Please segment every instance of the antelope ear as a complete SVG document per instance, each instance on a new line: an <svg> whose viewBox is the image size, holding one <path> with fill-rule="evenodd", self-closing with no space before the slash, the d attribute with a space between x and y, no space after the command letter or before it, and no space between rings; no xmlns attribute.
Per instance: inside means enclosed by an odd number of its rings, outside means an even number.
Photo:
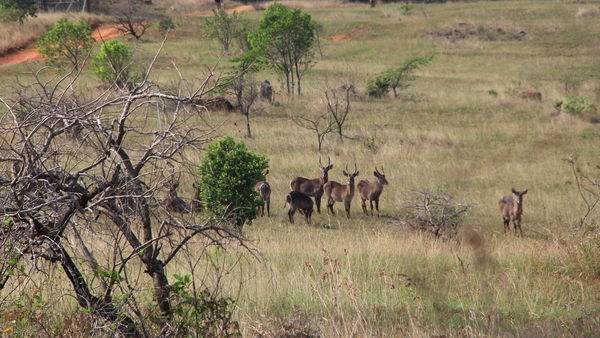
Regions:
<svg viewBox="0 0 600 338"><path fill-rule="evenodd" d="M360 175L359 174L359 171L357 171L355 175L356 176Z"/></svg>
<svg viewBox="0 0 600 338"><path fill-rule="evenodd" d="M349 176L349 174L345 171L343 171L343 175L345 176Z"/></svg>
<svg viewBox="0 0 600 338"><path fill-rule="evenodd" d="M526 188L522 193L522 195L526 194L528 190Z"/></svg>
<svg viewBox="0 0 600 338"><path fill-rule="evenodd" d="M330 170L334 167L333 166L331 163L328 167L329 171Z"/></svg>
<svg viewBox="0 0 600 338"><path fill-rule="evenodd" d="M379 176L377 171L374 171L373 173L375 177L378 177Z"/></svg>
<svg viewBox="0 0 600 338"><path fill-rule="evenodd" d="M512 187L512 192L513 194L517 194L517 191L513 188Z"/></svg>

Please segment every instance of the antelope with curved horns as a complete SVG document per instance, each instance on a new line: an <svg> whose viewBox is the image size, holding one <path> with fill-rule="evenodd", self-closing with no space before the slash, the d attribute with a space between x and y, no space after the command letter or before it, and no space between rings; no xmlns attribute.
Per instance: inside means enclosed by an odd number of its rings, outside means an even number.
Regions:
<svg viewBox="0 0 600 338"><path fill-rule="evenodd" d="M374 173L375 178L375 182L372 183L367 180L361 180L357 186L361 199L363 212L368 215L366 204L367 199L370 202L371 216L373 216L373 202L375 202L375 206L377 213L378 217L380 217L379 208L379 198L384 190L384 185L388 185L383 167L382 168L381 174L376 167Z"/></svg>
<svg viewBox="0 0 600 338"><path fill-rule="evenodd" d="M354 196L355 190L355 177L359 175L359 170L358 172L355 163L355 168L354 173L350 174L346 164L346 170L342 172L348 179L347 184L343 185L337 182L333 181L328 182L324 185L323 189L327 198L327 204L328 212L335 214L333 210L333 205L336 201L343 202L346 212L346 217L350 219L350 210L351 202Z"/></svg>
<svg viewBox="0 0 600 338"><path fill-rule="evenodd" d="M328 166L322 166L321 162L321 158L319 158L319 167L321 171L321 177L314 179L308 179L301 177L297 177L293 179L290 183L290 187L292 191L302 192L303 194L314 197L317 210L318 213L320 213L321 198L324 192L323 187L328 181L328 173L334 166L330 164L330 160L328 156Z"/></svg>
<svg viewBox="0 0 600 338"><path fill-rule="evenodd" d="M510 231L510 223L512 220L514 229L516 234L518 228L520 232L521 236L523 236L521 225L522 216L523 212L523 195L527 194L527 189L521 192L517 191L512 187L512 192L516 197L516 201L512 196L508 195L504 196L498 203L501 211L504 223L504 231L505 233Z"/></svg>
<svg viewBox="0 0 600 338"><path fill-rule="evenodd" d="M266 175L270 173L268 169L264 174L264 178L262 181L258 181L255 185L254 189L259 192L259 199L265 201L265 205L263 206L258 206L259 215L262 217L264 216L265 207L266 207L268 217L270 217L270 204L271 188L269 184L266 180Z"/></svg>

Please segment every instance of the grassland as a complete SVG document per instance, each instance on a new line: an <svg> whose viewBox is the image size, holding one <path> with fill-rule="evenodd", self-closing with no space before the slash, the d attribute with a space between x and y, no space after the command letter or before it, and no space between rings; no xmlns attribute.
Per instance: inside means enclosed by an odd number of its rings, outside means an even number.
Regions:
<svg viewBox="0 0 600 338"><path fill-rule="evenodd" d="M236 282L228 291L237 295L237 315L246 336L301 337L310 333L328 337L595 337L600 335L599 287L600 259L598 230L592 224L583 228L578 223L586 210L564 158L575 154L584 162L597 162L600 126L591 122L596 113L592 108L585 117L556 112L555 103L572 95L587 98L598 107L600 96L598 41L600 30L598 5L547 1L512 1L416 5L411 15L404 14L400 4L374 7L341 5L329 8L307 5L302 8L325 27L321 43L322 55L304 79L302 97L289 97L277 85L274 106L264 106L251 120L254 138L246 138L244 117L214 112L204 118L214 124L225 122L218 134L233 136L270 160L269 182L273 190L271 217L258 219L243 230L251 245L261 252L265 260L242 263L232 280L245 280L240 292ZM372 180L375 167L384 167L389 184L381 197L381 219L362 215L358 198L353 201L351 219L344 219L338 202L335 207L338 215L314 214L312 226L287 224L287 211L281 208L293 176L317 177L319 156L335 165L329 179L342 182L344 165L358 165L360 179ZM477 204L464 219L457 239L443 241L396 225L399 205L413 198L411 193L425 188L450 192L458 202ZM328 136L319 155L315 135L292 124L287 115L310 113L323 108L317 84L327 75L332 77L341 74L354 77L359 96L353 103L345 133L348 137L342 144L334 134ZM186 25L174 31L157 63L161 81L177 80L172 64L199 81L218 57L218 45L198 38L199 18L185 18ZM372 99L364 96L366 80L414 55L434 55L434 60L399 98ZM512 188L529 190L524 202L523 238L504 234L497 201ZM151 59L163 36L152 31L140 42L125 38L141 62ZM526 89L540 90L542 101L521 100L517 94ZM32 64L3 69L2 77L8 79ZM255 22L262 17L262 11L244 13L244 17ZM264 71L258 75L276 84L276 76ZM351 39L334 41L333 36L348 33ZM377 149L365 145L366 138L375 142Z"/></svg>

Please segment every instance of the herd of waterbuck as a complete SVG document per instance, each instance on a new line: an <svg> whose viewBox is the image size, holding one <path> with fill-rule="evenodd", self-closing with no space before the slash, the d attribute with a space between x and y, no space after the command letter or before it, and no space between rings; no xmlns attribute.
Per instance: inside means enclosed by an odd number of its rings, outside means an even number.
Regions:
<svg viewBox="0 0 600 338"><path fill-rule="evenodd" d="M333 167L328 158L328 166L323 166L319 158L320 177L315 179L309 179L301 177L297 177L291 180L290 185L291 192L286 196L284 207L289 206L288 212L289 222L294 225L294 215L297 211L304 216L307 224L311 224L311 217L314 205L320 214L321 198L325 195L328 213L334 214L333 205L337 202L343 202L347 218L350 218L350 211L351 203L357 188L361 199L362 209L365 215L369 215L366 202L368 201L370 206L370 215L373 216L373 202L379 218L379 200L384 188L388 184L383 167L380 172L376 167L374 173L375 181L362 180L355 186L355 178L360 174L355 164L354 172L350 173L346 165L343 175L348 179L345 185L334 181L329 181L328 173ZM527 189L520 192L513 188L512 192L516 197L516 199L509 195L505 196L498 202L504 222L504 233L509 232L511 221L516 234L518 230L522 236L521 222L523 213L523 196L527 193ZM170 189L165 204L168 210L179 212L189 211L194 212L200 211L204 208L199 198L199 191L197 185L193 183L194 195L190 204L177 197L177 185L173 185ZM257 182L253 188L259 193L259 198L264 201L264 205L258 206L259 216L264 216L266 208L267 216L270 216L271 187L266 180L269 170L265 171L263 180Z"/></svg>
<svg viewBox="0 0 600 338"><path fill-rule="evenodd" d="M328 213L335 214L333 207L335 202L343 202L346 213L346 217L350 218L350 207L356 188L361 196L363 212L368 215L366 201L369 201L371 210L371 216L373 216L373 202L375 202L375 208L379 218L379 197L383 191L384 185L388 185L383 168L381 174L376 168L374 172L375 178L375 182L372 183L367 180L362 180L355 186L355 177L360 174L355 164L354 173L349 172L347 166L343 173L347 178L347 183L343 184L333 181L329 181L328 173L333 167L328 158L328 165L324 167L319 159L319 166L321 173L320 177L315 179L309 179L301 177L294 178L290 183L291 192L286 196L286 200L284 206L289 205L288 215L290 223L294 224L294 215L297 211L304 215L307 224L311 224L311 216L313 212L313 207L316 203L317 212L320 213L321 199L325 194ZM270 201L271 189L267 181L263 180L258 182L255 186L255 190L259 191L260 197L264 202L266 206L258 208L260 216L264 216L264 208L266 207L268 217L270 212ZM267 170L264 175L266 176L270 171ZM311 197L315 200L313 204Z"/></svg>

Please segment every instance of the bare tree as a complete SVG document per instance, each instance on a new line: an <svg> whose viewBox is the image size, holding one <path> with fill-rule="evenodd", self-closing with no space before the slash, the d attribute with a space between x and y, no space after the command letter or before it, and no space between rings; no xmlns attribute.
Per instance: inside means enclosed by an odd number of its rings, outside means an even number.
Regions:
<svg viewBox="0 0 600 338"><path fill-rule="evenodd" d="M340 141L343 143L343 127L351 108L351 94L354 90L354 86L350 84L350 85L343 84L337 88L331 88L328 83L322 91L324 94L327 111L330 113L336 126Z"/></svg>
<svg viewBox="0 0 600 338"><path fill-rule="evenodd" d="M147 28L151 27L151 20L138 11L133 1L128 0L119 8L118 8L114 16L114 27L125 35L130 34L137 39L141 39Z"/></svg>
<svg viewBox="0 0 600 338"><path fill-rule="evenodd" d="M586 211L579 222L579 227L584 228L587 224L589 218L596 214L597 207L600 203L600 166L594 163L586 162L582 163L576 155L572 155L564 160L571 167L572 173L580 196L586 207Z"/></svg>
<svg viewBox="0 0 600 338"><path fill-rule="evenodd" d="M464 215L466 215L467 211L476 205L472 204L466 205L462 205L455 202L451 194L444 192L439 192L428 189L424 189L413 193L415 199L402 204L399 211L399 225L406 225L414 229L429 232L438 237L452 238L458 234L458 228Z"/></svg>
<svg viewBox="0 0 600 338"><path fill-rule="evenodd" d="M189 104L221 86L219 79L210 78L216 71L211 69L207 78L185 95L183 87L174 95L161 91L160 86L150 81L154 60L143 80L129 91L109 91L91 93L79 91L77 72L48 80L45 69L30 73L29 84L0 99L6 110L0 119L0 243L11 243L0 250L0 289L8 291L1 297L15 297L35 273L47 273L51 266L58 265L71 286L69 294L99 322L111 324L93 326L108 336L175 336L178 332L198 336L224 336L238 329L229 316L231 301L217 302L221 308L208 308L220 315L206 314L213 321L188 320L183 328L176 318L186 311L174 311L190 304L189 300L175 301L187 295L179 290L194 285L179 272L188 263L191 277L196 264L203 262L197 254L198 245L205 246L204 252L239 246L247 248L237 232L222 225L219 219L204 219L188 212L173 212L160 206L169 182L182 173L194 172L198 166L187 158L186 150L197 150L210 140L215 127L201 124L195 111L188 111ZM177 283L170 282L166 269L168 265L177 278ZM207 291L203 299L219 296L220 292ZM101 279L102 290L95 289L92 279ZM194 242L194 250L187 250L192 238ZM151 322L148 313L158 313ZM192 295L204 291L194 289Z"/></svg>
<svg viewBox="0 0 600 338"><path fill-rule="evenodd" d="M235 96L238 111L246 117L247 137L251 138L252 136L250 125L250 120L255 110L253 107L259 97L260 91L258 82L251 73L245 73L232 79L229 83L230 92Z"/></svg>
<svg viewBox="0 0 600 338"><path fill-rule="evenodd" d="M322 146L324 140L326 135L334 131L333 127L336 122L328 111L327 113L312 115L314 116L304 115L294 115L290 117L294 123L302 128L314 131L314 132L317 137L318 147L318 151L321 152Z"/></svg>

